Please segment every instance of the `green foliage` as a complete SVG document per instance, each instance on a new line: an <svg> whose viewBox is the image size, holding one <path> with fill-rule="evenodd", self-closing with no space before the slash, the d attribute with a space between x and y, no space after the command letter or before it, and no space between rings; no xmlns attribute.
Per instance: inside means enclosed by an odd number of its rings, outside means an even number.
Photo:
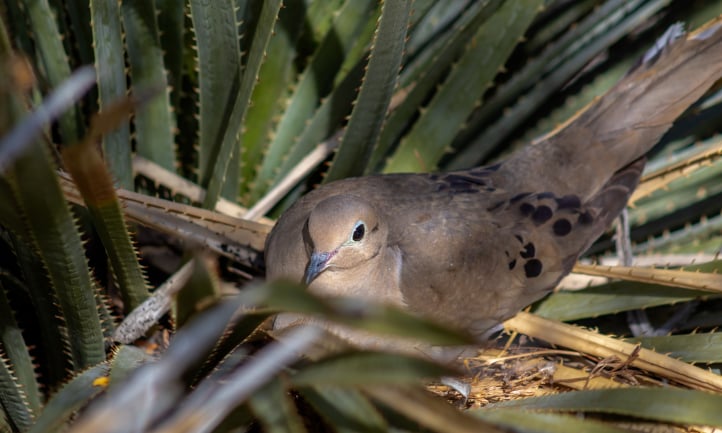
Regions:
<svg viewBox="0 0 722 433"><path fill-rule="evenodd" d="M101 110L105 109L108 105L126 94L126 82L122 27L120 17L119 3L92 0L89 5L92 18L94 57L94 64L98 78L98 104ZM129 123L124 123L103 136L102 148L110 169L119 185L127 189L132 188L133 183L131 163L130 128Z"/></svg>
<svg viewBox="0 0 722 433"><path fill-rule="evenodd" d="M135 89L151 86L167 89L167 80L156 17L157 11L153 2L138 0L121 1L121 14L129 66L129 73ZM170 95L167 91L164 96L155 98L142 106L136 114L134 123L135 129L135 144L137 153L170 170L175 168L175 154L173 133L176 127L169 101Z"/></svg>
<svg viewBox="0 0 722 433"><path fill-rule="evenodd" d="M681 424L721 425L720 415L715 409L722 401L722 396L699 391L675 389L634 388L636 389L620 389L600 390L584 392L572 392L554 396L548 396L507 403L501 403L494 406L501 408L523 408L541 410L554 408L569 411L585 410L618 414L634 414L641 417Z"/></svg>
<svg viewBox="0 0 722 433"><path fill-rule="evenodd" d="M101 431L233 431L240 429L286 431L489 430L494 425L517 431L618 431L612 424L560 415L572 411L610 414L665 423L722 425L715 411L720 396L678 389L637 389L576 393L491 407L470 415L426 397L420 382L456 372L423 358L353 350L325 351L333 339L313 328L293 329L283 342L270 342L261 330L275 312L302 313L361 331L443 345L468 344L468 337L401 311L345 299L319 299L293 284L245 285L241 293L225 298L230 279L197 253L200 243L241 262L242 270L255 275L261 240L235 236L245 230L262 237L262 223L249 230L243 222L194 214L191 206L166 212L158 200L120 202L111 185L213 210L239 203L249 207L266 198L275 205L274 216L318 182L371 173L465 168L494 159L554 127L611 86L670 23L682 20L698 25L722 12L722 1L641 0L533 1L460 0L198 1L11 0L0 6L0 255L0 430L16 432ZM685 115L666 136L650 163L650 170L697 169L638 199L630 214L635 253L718 253L721 241L719 98L710 97ZM113 341L113 329L160 284L147 281L122 209L134 220L181 238L197 257L190 277L141 305L170 313L168 321L142 323L155 353ZM579 292L558 292L536 306L536 313L560 320L591 320L639 308L668 308L693 300L715 298L707 291L615 281ZM717 333L639 340L693 362L719 363ZM141 157L162 167L136 177L132 159ZM717 260L693 268L708 275L719 271ZM591 249L597 255L612 248L608 237ZM333 149L310 163L304 159L315 149ZM62 172L67 169L78 184L78 194ZM720 326L718 313L704 327ZM246 252L230 251L238 245L252 245ZM510 407L554 413L519 412ZM93 64L96 76L80 66ZM285 183L293 171L301 175Z"/></svg>
<svg viewBox="0 0 722 433"><path fill-rule="evenodd" d="M350 176L362 174L377 140L396 84L397 72L400 67L406 36L411 5L411 1L402 0L397 2L384 2L377 30L370 50L368 64L360 90L333 164L326 175L326 181L331 181Z"/></svg>

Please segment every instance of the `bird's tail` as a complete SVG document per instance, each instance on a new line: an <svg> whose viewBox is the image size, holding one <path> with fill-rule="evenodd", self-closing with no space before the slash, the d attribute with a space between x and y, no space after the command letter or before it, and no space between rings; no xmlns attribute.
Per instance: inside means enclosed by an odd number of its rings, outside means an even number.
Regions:
<svg viewBox="0 0 722 433"><path fill-rule="evenodd" d="M608 182L612 175L647 153L685 110L702 96L722 75L722 16L691 33L683 34L680 24L671 27L641 59L638 64L607 93L593 101L573 118L533 144L515 154L504 166L512 172L550 172L548 180L528 178L512 181L519 190L538 190L544 188L562 193L575 191L585 201L598 193ZM559 170L548 170L556 166ZM519 184L528 181L529 185Z"/></svg>
<svg viewBox="0 0 722 433"><path fill-rule="evenodd" d="M589 236L584 237L586 244L576 246L577 252L568 267L570 272L578 254L587 250L606 230L625 207L629 198L637 186L646 162L646 157L641 157L617 171L601 189L585 204L585 208L595 212L597 216L590 228Z"/></svg>

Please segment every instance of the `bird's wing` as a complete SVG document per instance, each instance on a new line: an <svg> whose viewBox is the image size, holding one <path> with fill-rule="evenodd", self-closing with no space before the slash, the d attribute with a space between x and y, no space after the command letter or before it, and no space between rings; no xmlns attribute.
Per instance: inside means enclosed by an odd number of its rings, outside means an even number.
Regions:
<svg viewBox="0 0 722 433"><path fill-rule="evenodd" d="M435 187L431 199L418 194L417 202L429 202L425 206L417 204L413 209L438 206L425 214L435 216L426 220L423 213L409 212L403 227L395 227L401 237L395 240L403 253L402 290L406 303L413 309L443 321L481 333L546 294L572 267L577 258L610 224L623 207L636 186L644 164L644 160L639 160L617 173L596 195L584 202L574 194L561 195L553 191L516 191L512 194L502 188L494 177L495 169L476 169L474 175L464 172L441 175L429 175L432 182L447 184ZM452 197L445 207L441 205L444 196Z"/></svg>

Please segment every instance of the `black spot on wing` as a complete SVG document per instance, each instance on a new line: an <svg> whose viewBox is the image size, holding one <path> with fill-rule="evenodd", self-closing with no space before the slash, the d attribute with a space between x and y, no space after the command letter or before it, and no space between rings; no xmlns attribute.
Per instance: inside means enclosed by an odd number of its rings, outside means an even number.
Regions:
<svg viewBox="0 0 722 433"><path fill-rule="evenodd" d="M557 207L559 209L579 209L581 206L581 202L579 197L575 195L566 195L556 199Z"/></svg>
<svg viewBox="0 0 722 433"><path fill-rule="evenodd" d="M590 224L594 221L594 217L592 215L589 211L586 211L579 214L578 221L581 224L586 225Z"/></svg>
<svg viewBox="0 0 722 433"><path fill-rule="evenodd" d="M565 236L571 232L572 226L570 221L562 218L554 222L553 226L553 230L554 234L561 237Z"/></svg>
<svg viewBox="0 0 722 433"><path fill-rule="evenodd" d="M533 213L532 218L536 223L540 224L544 223L553 217L553 212L551 208L545 205L540 205L542 206L537 207Z"/></svg>
<svg viewBox="0 0 722 433"><path fill-rule="evenodd" d="M535 256L535 247L533 243L530 242L525 245L524 246L524 250L520 252L520 256L525 259L532 258Z"/></svg>
<svg viewBox="0 0 722 433"><path fill-rule="evenodd" d="M576 225L590 225L595 221L597 214L594 209L585 209L579 196L572 194L557 196L550 192L534 193L520 193L508 200L511 205L518 203L518 209L522 217L529 217L535 225L540 226L551 222L549 229L554 236L561 237L569 235Z"/></svg>
<svg viewBox="0 0 722 433"><path fill-rule="evenodd" d="M521 212L522 216L528 216L532 214L535 210L536 208L532 205L528 203L522 203L519 208Z"/></svg>
<svg viewBox="0 0 722 433"><path fill-rule="evenodd" d="M516 265L517 261L516 258L508 263L509 270L513 270Z"/></svg>
<svg viewBox="0 0 722 433"><path fill-rule="evenodd" d="M533 278L539 276L543 270L543 266L541 261L537 259L531 259L526 262L524 266L525 274L527 278Z"/></svg>

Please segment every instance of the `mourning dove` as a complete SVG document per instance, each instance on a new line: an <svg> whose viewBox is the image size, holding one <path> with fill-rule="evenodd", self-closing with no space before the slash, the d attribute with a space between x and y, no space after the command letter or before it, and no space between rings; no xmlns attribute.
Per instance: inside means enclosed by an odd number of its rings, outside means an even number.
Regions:
<svg viewBox="0 0 722 433"><path fill-rule="evenodd" d="M704 94L722 74L722 23L719 19L686 36L679 25L672 27L628 74L608 92L556 130L520 150L499 164L448 173L378 175L340 180L319 187L300 199L283 214L267 239L265 251L268 280L287 279L304 282L312 292L326 296L354 296L403 307L436 321L480 335L551 291L563 276L569 273L577 259L620 213L638 182L645 163L645 153L654 146L679 115Z"/></svg>

